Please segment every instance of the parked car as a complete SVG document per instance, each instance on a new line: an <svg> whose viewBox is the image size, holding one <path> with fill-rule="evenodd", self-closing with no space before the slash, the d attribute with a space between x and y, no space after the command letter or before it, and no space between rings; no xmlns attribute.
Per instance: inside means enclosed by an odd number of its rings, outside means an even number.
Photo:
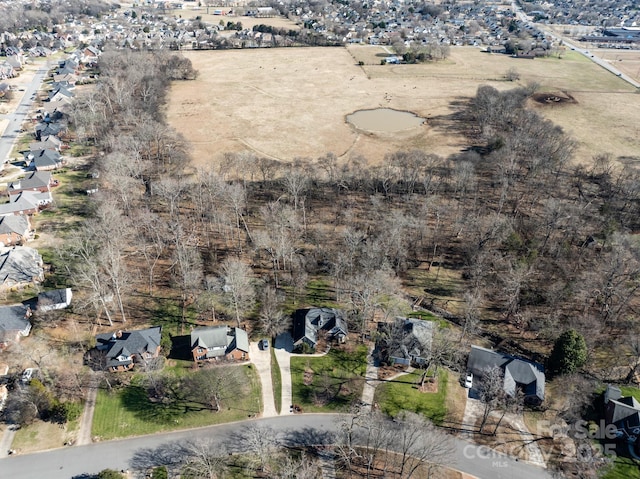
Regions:
<svg viewBox="0 0 640 479"><path fill-rule="evenodd" d="M467 373L467 374L464 381L464 387L469 389L473 387L473 373Z"/></svg>
<svg viewBox="0 0 640 479"><path fill-rule="evenodd" d="M268 339L261 339L259 343L259 348L262 350L268 350L269 348L269 343Z"/></svg>

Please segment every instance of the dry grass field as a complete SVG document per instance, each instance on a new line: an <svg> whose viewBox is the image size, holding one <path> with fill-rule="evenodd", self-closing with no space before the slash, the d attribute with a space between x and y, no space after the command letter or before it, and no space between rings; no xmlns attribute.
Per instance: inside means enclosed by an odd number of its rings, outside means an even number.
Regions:
<svg viewBox="0 0 640 479"><path fill-rule="evenodd" d="M174 83L168 107L168 119L192 144L195 165L219 162L222 153L250 150L258 154L285 161L300 157L316 158L330 151L344 159L352 155L363 155L372 163L379 162L386 153L400 149L420 148L440 155L455 153L465 146L465 140L446 129L433 127L429 119L451 115L455 110L455 101L472 97L479 85L488 84L502 90L537 81L541 91L567 92L577 100L571 104L549 106L532 103L533 107L563 128L579 142L575 161L588 162L595 154L609 152L616 156L638 156L640 149L640 96L633 87L574 52L568 51L559 59L516 59L501 55L491 55L472 47L452 48L451 56L444 62L419 65L379 65L388 52L381 47L351 46L347 48L303 48L184 52L200 73L196 81ZM345 116L357 110L378 107L411 111L429 120L423 126L394 135L374 134L355 131L345 120ZM522 75L518 82L504 81L504 75L512 67Z"/></svg>

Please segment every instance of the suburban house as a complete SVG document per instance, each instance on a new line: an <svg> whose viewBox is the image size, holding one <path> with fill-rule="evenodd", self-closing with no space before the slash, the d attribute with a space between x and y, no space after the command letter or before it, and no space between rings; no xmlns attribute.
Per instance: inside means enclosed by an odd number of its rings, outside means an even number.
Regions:
<svg viewBox="0 0 640 479"><path fill-rule="evenodd" d="M544 369L542 365L499 352L472 345L467 364L467 371L472 373L480 379L491 369L500 368L504 374L503 390L508 396L515 396L517 391L522 391L526 403L533 405L539 405L544 401L545 387L545 378Z"/></svg>
<svg viewBox="0 0 640 479"><path fill-rule="evenodd" d="M25 242L32 239L31 226L27 215L9 215L7 216L0 216L0 247L23 244Z"/></svg>
<svg viewBox="0 0 640 479"><path fill-rule="evenodd" d="M49 192L53 182L51 173L47 171L35 171L23 178L9 183L8 190L9 195L16 195L23 191Z"/></svg>
<svg viewBox="0 0 640 479"><path fill-rule="evenodd" d="M191 331L190 340L190 345L194 361L202 361L214 359L249 360L249 339L246 331L239 328L233 328L225 326L218 326L216 327L206 327L196 328Z"/></svg>
<svg viewBox="0 0 640 479"><path fill-rule="evenodd" d="M431 356L431 349L433 333L433 322L420 319L414 319L399 317L392 323L383 322L378 324L378 339L376 343L376 354L380 361L388 364L421 367L428 366Z"/></svg>
<svg viewBox="0 0 640 479"><path fill-rule="evenodd" d="M629 442L636 442L640 436L640 403L632 396L623 397L620 389L614 386L608 385L604 393L604 402L605 418L606 424L615 426L616 430L616 436Z"/></svg>
<svg viewBox="0 0 640 479"><path fill-rule="evenodd" d="M49 311L67 308L71 303L72 297L72 292L71 288L65 288L63 289L59 289L38 293L37 307L38 311Z"/></svg>
<svg viewBox="0 0 640 479"><path fill-rule="evenodd" d="M37 214L40 209L52 202L52 196L50 192L26 191L22 191L17 194L9 196L10 201L7 203L0 204L0 216L17 215L30 215Z"/></svg>
<svg viewBox="0 0 640 479"><path fill-rule="evenodd" d="M46 171L59 168L62 164L62 158L59 152L54 149L47 149L41 150L30 151L25 153L25 162L28 163L30 169L37 171Z"/></svg>
<svg viewBox="0 0 640 479"><path fill-rule="evenodd" d="M43 260L37 250L23 246L10 247L0 248L0 289L8 288L16 286L24 286L28 284L43 282L44 278Z"/></svg>
<svg viewBox="0 0 640 479"><path fill-rule="evenodd" d="M118 332L98 334L96 338L97 343L96 348L98 353L102 354L106 360L105 369L112 372L117 372L131 370L136 363L143 363L147 360L158 357L161 348L160 344L161 340L161 326L156 326L144 330L124 331L119 330Z"/></svg>
<svg viewBox="0 0 640 479"><path fill-rule="evenodd" d="M297 310L292 316L292 333L294 344L294 350L301 350L305 344L314 350L318 342L319 331L323 331L328 339L333 339L342 342L346 341L348 334L347 324L340 311L332 308L313 308Z"/></svg>
<svg viewBox="0 0 640 479"><path fill-rule="evenodd" d="M31 308L22 304L7 306L0 306L0 349L4 349L13 342L18 342L20 338L29 335L31 328L31 324L29 319L32 315Z"/></svg>

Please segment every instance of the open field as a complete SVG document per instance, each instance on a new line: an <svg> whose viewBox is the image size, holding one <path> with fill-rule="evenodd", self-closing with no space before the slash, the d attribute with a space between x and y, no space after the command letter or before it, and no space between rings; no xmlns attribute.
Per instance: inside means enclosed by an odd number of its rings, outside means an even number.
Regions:
<svg viewBox="0 0 640 479"><path fill-rule="evenodd" d="M637 156L640 149L640 95L627 83L574 52L566 51L561 58L527 60L487 54L474 47L452 48L450 58L440 63L417 65L380 65L380 60L388 54L383 47L351 46L347 48L298 48L184 52L200 73L196 81L176 83L172 86L168 108L169 121L192 143L194 164L201 165L219 162L222 153L250 150L257 154L285 161L300 157L316 158L330 151L344 159L361 154L372 163L380 162L386 153L402 149L419 148L440 155L456 154L468 143L449 129L434 126L436 118L445 118L456 111L455 102L472 97L479 85L488 84L502 90L534 82L540 85L539 91L567 92L575 98L576 103L548 106L531 103L533 107L561 126L578 141L576 161L588 162L595 154L609 152L616 156ZM355 110L379 107L411 111L429 120L425 125L396 134L375 134L355 131L344 119ZM518 82L504 81L504 74L514 67L522 76Z"/></svg>
<svg viewBox="0 0 640 479"><path fill-rule="evenodd" d="M225 25L228 22L238 23L239 21L245 29L251 29L256 25L265 24L277 28L284 28L298 31L301 27L289 19L279 16L263 18L239 15L232 14L230 15L214 15L213 12L219 10L226 12L237 10L229 7L224 7L210 6L207 13L207 7L202 7L178 9L168 11L169 15L179 18L188 19L194 19L199 16L203 22L216 25L223 21ZM230 32L221 32L223 35Z"/></svg>

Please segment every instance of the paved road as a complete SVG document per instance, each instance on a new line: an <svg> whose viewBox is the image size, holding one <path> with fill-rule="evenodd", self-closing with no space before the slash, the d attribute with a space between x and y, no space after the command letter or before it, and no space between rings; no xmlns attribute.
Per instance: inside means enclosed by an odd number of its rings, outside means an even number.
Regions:
<svg viewBox="0 0 640 479"><path fill-rule="evenodd" d="M609 71L632 85L636 88L640 88L640 83L622 72L609 62L595 55L587 49L579 46L572 41L558 35L543 24L533 22L514 2L512 5L513 10L521 21L534 27L555 39L557 41L562 42L570 48L588 58L595 63Z"/></svg>
<svg viewBox="0 0 640 479"><path fill-rule="evenodd" d="M23 123L27 118L33 102L32 97L39 89L50 68L48 63L40 67L35 74L30 84L26 87L24 92L16 92L23 95L15 111L9 113L4 116L9 122L4 133L0 139L0 164L8 158L17 139L20 134L19 131Z"/></svg>
<svg viewBox="0 0 640 479"><path fill-rule="evenodd" d="M0 458L0 479L31 479L35 478L66 479L88 473L96 473L106 468L122 470L132 468L131 458L144 456L143 452L171 443L182 443L189 439L206 438L222 448L231 444L242 446L243 429L264 425L272 428L281 435L282 440L290 444L309 444L332 443L334 434L338 428L340 416L333 414L304 414L252 420L197 429L80 446L69 447L38 453ZM508 458L485 447L479 447L466 441L455 439L456 450L453 467L483 479L551 479L546 470Z"/></svg>

